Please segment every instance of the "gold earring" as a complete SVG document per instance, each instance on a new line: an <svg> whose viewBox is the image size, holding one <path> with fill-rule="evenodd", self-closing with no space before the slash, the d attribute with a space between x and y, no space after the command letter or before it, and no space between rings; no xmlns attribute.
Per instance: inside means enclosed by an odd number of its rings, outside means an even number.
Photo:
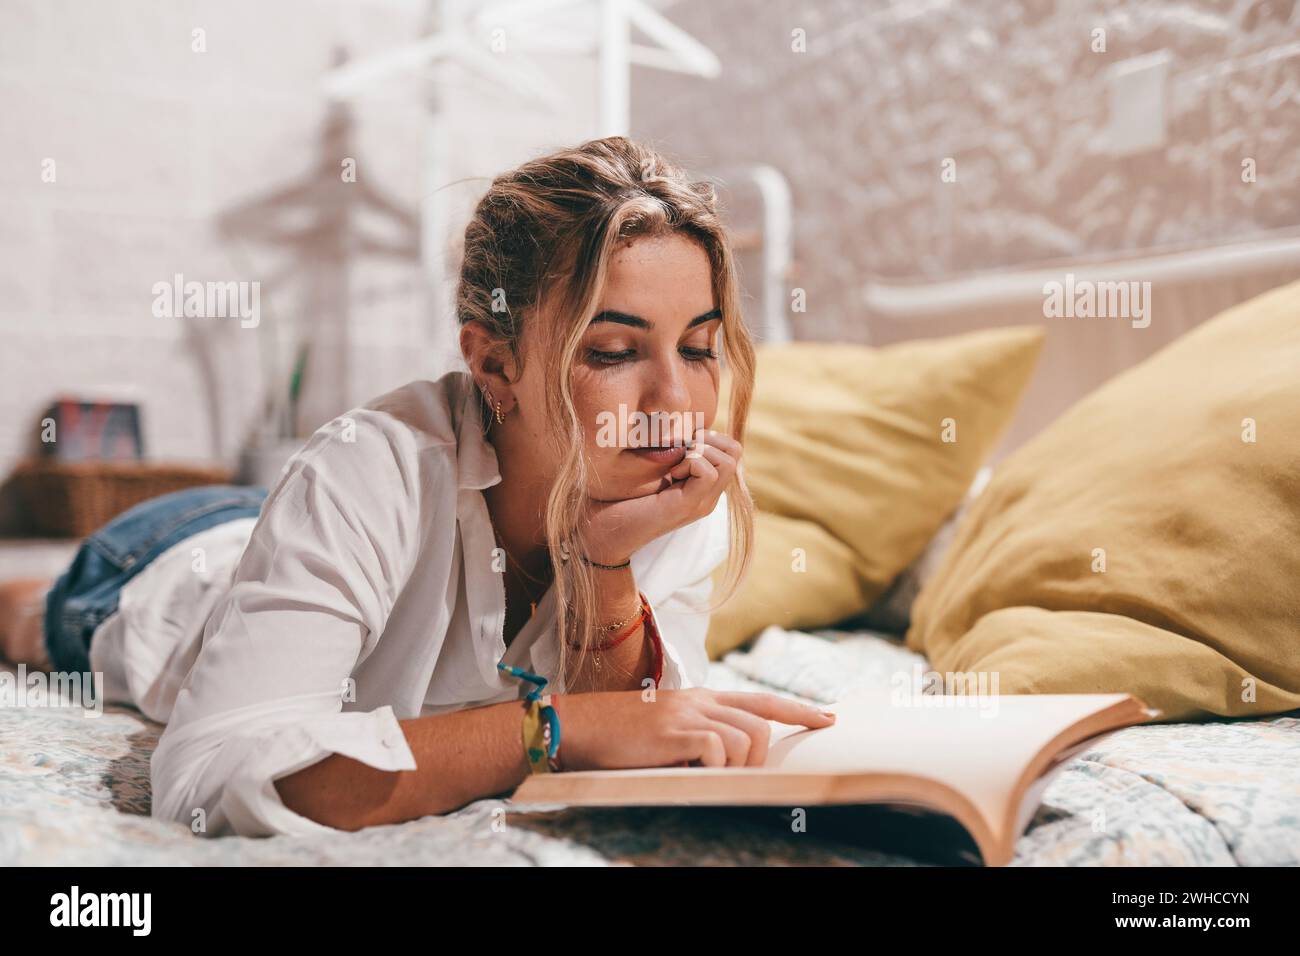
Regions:
<svg viewBox="0 0 1300 956"><path fill-rule="evenodd" d="M504 422L504 417L501 410L501 403L498 401L494 401L489 390L485 387L484 391L487 397L489 405L495 404L495 418L497 423L500 424Z"/></svg>

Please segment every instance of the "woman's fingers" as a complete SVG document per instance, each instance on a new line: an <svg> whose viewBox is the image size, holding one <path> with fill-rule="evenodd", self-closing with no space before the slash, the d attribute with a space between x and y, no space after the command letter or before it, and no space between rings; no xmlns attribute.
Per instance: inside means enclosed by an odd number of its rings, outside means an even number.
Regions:
<svg viewBox="0 0 1300 956"><path fill-rule="evenodd" d="M700 449L703 459L713 464L724 484L729 483L731 477L734 473L738 463L736 458L727 451L712 445L701 445Z"/></svg>
<svg viewBox="0 0 1300 956"><path fill-rule="evenodd" d="M696 435L697 439L721 449L736 459L740 458L742 451L741 443L725 432L701 429Z"/></svg>
<svg viewBox="0 0 1300 956"><path fill-rule="evenodd" d="M723 432L705 429L698 429L693 437L695 444L694 449L688 450L687 456L690 456L692 451L703 451L707 446L720 450L738 462L743 450L741 443L729 435ZM670 472L676 480L689 476L690 461L689 457L685 457Z"/></svg>
<svg viewBox="0 0 1300 956"><path fill-rule="evenodd" d="M736 461L729 455L720 449L710 446L697 446L701 453L699 457L692 460L692 477L703 479L698 481L687 481L682 486L683 500L692 503L699 514L706 514L712 511L722 493L731 483L735 471Z"/></svg>
<svg viewBox="0 0 1300 956"><path fill-rule="evenodd" d="M707 462L706 451L707 446L702 442L697 441L694 447L688 450L682 460L670 470L669 474L673 477L674 481L681 481L693 476L697 477L708 473L701 470L699 463L703 460Z"/></svg>
<svg viewBox="0 0 1300 956"><path fill-rule="evenodd" d="M692 449L687 452L685 456L670 472L674 480L681 480L700 473L699 468L693 468L693 464L701 459L707 460L716 467L726 483L730 483L730 477L738 464L739 443L727 438L727 448L708 440L698 439Z"/></svg>
<svg viewBox="0 0 1300 956"><path fill-rule="evenodd" d="M677 481L660 494L666 497L661 500L668 507L680 505L685 513L701 506L701 502L709 495L712 489L721 489L722 485L718 482L719 474L717 468L706 454L700 454L682 463L690 469L685 477L690 480Z"/></svg>
<svg viewBox="0 0 1300 956"><path fill-rule="evenodd" d="M712 706L705 705L703 713L709 722L702 732L707 735L696 739L702 743L707 741L707 750L701 751L691 758L699 760L707 766L762 766L767 759L771 730L766 720L743 709L718 703L716 699ZM719 757L712 745L715 740L721 743L723 763L709 763Z"/></svg>
<svg viewBox="0 0 1300 956"><path fill-rule="evenodd" d="M712 694L717 702L744 710L763 718L789 724L796 724L817 728L828 726L834 722L836 716L817 707L774 694L739 691L717 691Z"/></svg>
<svg viewBox="0 0 1300 956"><path fill-rule="evenodd" d="M684 732L679 735L681 749L676 756L683 760L698 761L701 766L714 767L727 766L727 753L721 736L712 727L708 729Z"/></svg>
<svg viewBox="0 0 1300 956"><path fill-rule="evenodd" d="M708 728L710 732L717 735L722 741L724 752L724 766L742 766L747 764L751 747L751 739L748 733L733 723L719 719L713 719Z"/></svg>
<svg viewBox="0 0 1300 956"><path fill-rule="evenodd" d="M748 755L744 763L738 765L762 766L766 760L771 732L770 726L766 720L742 709L717 703L714 707L705 709L706 715L714 719L733 725L745 734L749 741Z"/></svg>
<svg viewBox="0 0 1300 956"><path fill-rule="evenodd" d="M703 444L698 438L694 447L687 450L684 457L670 470L669 475L676 481L684 480L692 474L692 463L701 456Z"/></svg>

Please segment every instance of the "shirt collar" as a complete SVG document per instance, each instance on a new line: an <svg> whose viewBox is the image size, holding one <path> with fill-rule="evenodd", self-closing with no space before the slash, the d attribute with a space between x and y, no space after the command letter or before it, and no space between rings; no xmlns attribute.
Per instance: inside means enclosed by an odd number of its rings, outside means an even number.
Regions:
<svg viewBox="0 0 1300 956"><path fill-rule="evenodd" d="M502 478L495 449L487 439L481 424L482 418L476 405L479 393L470 373L464 370L455 370L449 374L453 377L452 395L459 410L456 423L459 488L463 490L482 490L499 482Z"/></svg>

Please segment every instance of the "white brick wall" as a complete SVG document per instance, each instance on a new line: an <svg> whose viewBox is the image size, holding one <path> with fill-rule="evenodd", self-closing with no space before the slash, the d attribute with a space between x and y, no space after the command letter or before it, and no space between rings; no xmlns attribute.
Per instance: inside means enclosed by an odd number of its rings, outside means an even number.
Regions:
<svg viewBox="0 0 1300 956"><path fill-rule="evenodd" d="M222 236L217 226L224 213L306 178L321 160L319 136L328 111L319 82L341 46L353 60L411 42L426 30L426 0L7 0L0 8L0 482L33 446L40 413L57 394L134 395L140 402L149 457L235 464L241 442L262 419L265 383L258 344L295 319L318 325L322 316L303 308L334 274L326 260L293 272L317 276L308 283L271 281L300 251ZM437 241L444 250L464 226L463 217L495 174L544 148L588 137L594 112L590 68L557 65L557 81L573 90L575 109L565 117L541 116L477 88L463 73L445 77L447 167L435 174L423 168L428 82L407 75L381 85L354 104L354 151L359 178L417 214L427 193L463 177L483 177L444 189L453 213ZM323 341L309 367L302 409L302 436L336 415L405 382L438 373L458 357L447 281L432 302L421 263L361 257L346 279L348 328L318 331ZM263 281L260 328L240 329L238 319L162 319L152 315L152 285L176 274L198 281ZM193 29L205 29L207 52L191 51ZM42 183L42 161L54 159L58 181ZM15 529L0 500L0 529ZM455 257L444 255L449 278L454 278Z"/></svg>

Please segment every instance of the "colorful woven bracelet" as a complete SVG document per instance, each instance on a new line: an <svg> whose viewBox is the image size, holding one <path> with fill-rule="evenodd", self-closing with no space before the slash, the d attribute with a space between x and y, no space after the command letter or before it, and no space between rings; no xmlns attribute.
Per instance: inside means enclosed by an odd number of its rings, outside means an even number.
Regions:
<svg viewBox="0 0 1300 956"><path fill-rule="evenodd" d="M544 678L519 668L498 662L497 667L516 677L527 680L537 685L523 700L524 714L522 733L523 747L532 773L562 771L558 758L561 736L558 714L552 704L552 695L541 693L548 681Z"/></svg>

